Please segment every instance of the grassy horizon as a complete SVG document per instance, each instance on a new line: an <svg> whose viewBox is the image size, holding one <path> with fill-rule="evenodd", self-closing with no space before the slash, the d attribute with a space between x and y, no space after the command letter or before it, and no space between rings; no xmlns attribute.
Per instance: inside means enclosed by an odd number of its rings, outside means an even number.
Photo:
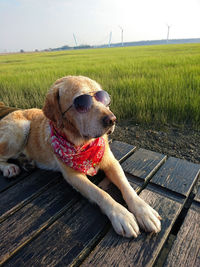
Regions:
<svg viewBox="0 0 200 267"><path fill-rule="evenodd" d="M82 50L73 50L57 52L28 53L18 54L0 55L0 100L8 105L21 108L42 107L46 93L55 80L63 76L70 75L83 75L94 79L101 84L104 89L108 91L112 98L111 110L115 113L119 120L126 118L130 118L137 123L167 123L190 124L196 127L200 127L200 44L187 44L185 45L166 45L130 47Z"/></svg>

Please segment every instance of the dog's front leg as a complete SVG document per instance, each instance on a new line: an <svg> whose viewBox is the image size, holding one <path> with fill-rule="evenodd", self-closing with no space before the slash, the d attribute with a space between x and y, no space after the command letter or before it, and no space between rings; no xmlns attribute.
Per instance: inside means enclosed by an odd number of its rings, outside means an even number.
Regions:
<svg viewBox="0 0 200 267"><path fill-rule="evenodd" d="M126 237L136 237L139 233L139 228L134 215L130 212L124 207L118 203L107 193L98 187L89 180L86 175L83 174L67 167L62 163L60 161L61 170L64 177L67 182L71 185L84 196L92 202L96 203L101 209L108 217L112 223L113 227L117 233Z"/></svg>
<svg viewBox="0 0 200 267"><path fill-rule="evenodd" d="M104 171L108 179L117 186L120 190L124 199L127 204L129 209L135 216L139 224L145 231L158 233L161 229L161 224L160 222L161 218L157 212L138 196L134 190L129 183L125 175L123 170L118 161L117 161L112 153L109 148L107 148L106 153L103 160L101 164L101 167Z"/></svg>

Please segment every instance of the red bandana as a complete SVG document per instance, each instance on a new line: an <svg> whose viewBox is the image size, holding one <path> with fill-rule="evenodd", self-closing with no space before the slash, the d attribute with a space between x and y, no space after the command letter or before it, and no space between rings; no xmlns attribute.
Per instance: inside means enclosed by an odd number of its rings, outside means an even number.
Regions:
<svg viewBox="0 0 200 267"><path fill-rule="evenodd" d="M90 143L82 146L78 147L75 146L66 139L66 137L61 135L51 122L50 121L51 142L54 152L66 165L76 170L86 174L92 176L96 174L98 170L98 166L103 156L105 148L105 142L104 138L101 137L96 139Z"/></svg>

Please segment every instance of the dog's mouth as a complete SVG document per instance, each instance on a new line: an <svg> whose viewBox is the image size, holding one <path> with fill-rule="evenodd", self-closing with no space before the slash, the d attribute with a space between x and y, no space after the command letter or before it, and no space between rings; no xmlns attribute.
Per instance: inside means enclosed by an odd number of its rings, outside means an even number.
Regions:
<svg viewBox="0 0 200 267"><path fill-rule="evenodd" d="M106 134L109 135L113 133L115 128L116 120L116 118L112 113L109 117L108 115L103 117L100 122L101 123L101 127L97 127L100 129L93 132L93 129L91 129L91 133L89 133L90 131L83 133L82 134L83 138L87 141L90 139L94 138L98 138Z"/></svg>
<svg viewBox="0 0 200 267"><path fill-rule="evenodd" d="M109 135L113 133L115 128L115 125L114 125L105 131L101 133L91 136L87 135L83 135L83 137L86 141L87 140L94 138L98 138L101 137L105 134Z"/></svg>
<svg viewBox="0 0 200 267"><path fill-rule="evenodd" d="M106 133L109 135L113 133L115 128L115 123Z"/></svg>
<svg viewBox="0 0 200 267"><path fill-rule="evenodd" d="M110 130L106 133L109 135L113 133L113 132L114 131Z"/></svg>

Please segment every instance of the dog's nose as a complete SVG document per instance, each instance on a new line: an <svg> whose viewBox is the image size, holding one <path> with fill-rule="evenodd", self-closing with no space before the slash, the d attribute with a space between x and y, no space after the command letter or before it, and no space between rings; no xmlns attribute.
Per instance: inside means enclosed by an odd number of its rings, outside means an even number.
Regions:
<svg viewBox="0 0 200 267"><path fill-rule="evenodd" d="M104 127L108 127L114 125L115 121L116 121L116 117L112 114L113 115L107 115L103 117L103 125Z"/></svg>

